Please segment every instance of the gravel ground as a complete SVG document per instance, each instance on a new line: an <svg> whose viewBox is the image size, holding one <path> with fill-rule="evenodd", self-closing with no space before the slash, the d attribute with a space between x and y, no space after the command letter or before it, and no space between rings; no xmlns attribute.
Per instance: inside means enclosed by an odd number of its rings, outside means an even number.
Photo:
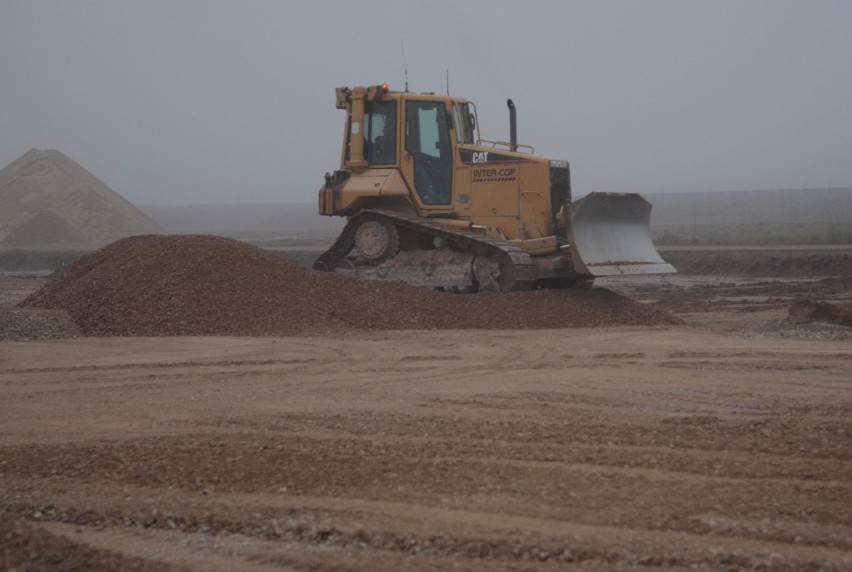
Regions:
<svg viewBox="0 0 852 572"><path fill-rule="evenodd" d="M118 337L0 343L0 570L136 569L373 571L518 570L849 570L852 565L851 349L847 342L750 338L712 333L689 326L627 327L515 331L488 330L371 332L341 337Z"/></svg>

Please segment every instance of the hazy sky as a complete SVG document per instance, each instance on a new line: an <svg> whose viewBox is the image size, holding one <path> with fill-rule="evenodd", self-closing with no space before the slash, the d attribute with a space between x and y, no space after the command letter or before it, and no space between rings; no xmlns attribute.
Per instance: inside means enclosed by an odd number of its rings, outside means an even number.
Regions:
<svg viewBox="0 0 852 572"><path fill-rule="evenodd" d="M403 41L411 90L445 92L448 70L450 92L477 102L482 137L508 140L507 97L517 103L519 142L534 145L536 152L571 160L575 195L593 191L640 192L705 191L852 186L852 0L723 0L455 1L391 2L384 0L287 2L277 1L104 0L0 0L0 168L34 147L60 149L136 205L267 202L314 202L325 172L338 168L344 112L335 108L334 87L389 82L392 89L404 89Z"/></svg>

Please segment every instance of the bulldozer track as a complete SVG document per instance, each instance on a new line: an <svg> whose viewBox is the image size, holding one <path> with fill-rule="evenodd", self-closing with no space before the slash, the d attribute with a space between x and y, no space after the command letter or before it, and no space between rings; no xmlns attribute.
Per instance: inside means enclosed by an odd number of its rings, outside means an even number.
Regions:
<svg viewBox="0 0 852 572"><path fill-rule="evenodd" d="M357 228L365 222L372 220L394 224L399 228L427 234L434 237L441 237L454 250L494 259L502 259L510 264L513 274L511 285L506 291L528 290L534 287L536 279L536 265L529 254L524 250L506 241L485 237L470 231L448 228L429 219L382 209L363 210L351 217L338 238L332 246L317 259L313 266L316 270L333 271L337 262L345 257L351 250L354 244Z"/></svg>

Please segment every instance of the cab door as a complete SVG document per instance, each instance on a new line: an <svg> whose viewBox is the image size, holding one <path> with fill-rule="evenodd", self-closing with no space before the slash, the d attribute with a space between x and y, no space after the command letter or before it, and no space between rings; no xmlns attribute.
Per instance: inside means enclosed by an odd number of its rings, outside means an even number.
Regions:
<svg viewBox="0 0 852 572"><path fill-rule="evenodd" d="M406 159L403 163L404 175L413 186L423 206L428 207L450 206L452 201L453 160L447 112L444 101L406 100L405 139Z"/></svg>

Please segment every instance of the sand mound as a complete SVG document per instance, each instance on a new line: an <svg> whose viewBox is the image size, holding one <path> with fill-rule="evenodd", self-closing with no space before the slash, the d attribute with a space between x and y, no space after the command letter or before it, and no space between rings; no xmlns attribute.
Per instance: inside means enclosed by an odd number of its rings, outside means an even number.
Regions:
<svg viewBox="0 0 852 572"><path fill-rule="evenodd" d="M26 222L12 231L0 242L0 246L7 247L31 247L51 245L74 245L86 242L85 238L75 229L57 214L51 211L41 211Z"/></svg>
<svg viewBox="0 0 852 572"><path fill-rule="evenodd" d="M32 149L0 171L0 242L7 238L16 246L44 246L49 245L99 247L123 237L141 234L166 233L163 228L78 164L59 151Z"/></svg>
<svg viewBox="0 0 852 572"><path fill-rule="evenodd" d="M603 289L535 291L485 295L460 295L441 293L397 283L372 282L311 270L264 250L231 239L196 235L192 236L142 236L123 239L85 257L50 278L44 286L20 305L65 309L82 332L88 335L281 335L318 334L364 330L423 329L519 329L622 325L648 325L673 323L675 319Z"/></svg>

